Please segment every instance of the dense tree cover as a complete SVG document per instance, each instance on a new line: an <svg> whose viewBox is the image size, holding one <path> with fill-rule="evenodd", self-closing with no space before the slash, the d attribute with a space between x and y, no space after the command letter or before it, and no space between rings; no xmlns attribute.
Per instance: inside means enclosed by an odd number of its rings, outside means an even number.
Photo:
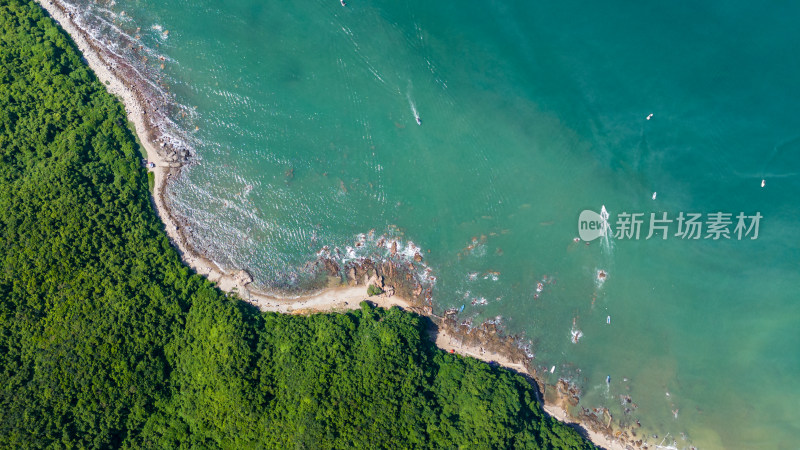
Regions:
<svg viewBox="0 0 800 450"><path fill-rule="evenodd" d="M535 391L523 378L478 361L444 353L425 338L423 318L397 310L384 311L364 305L356 313L301 316L263 314L225 294L181 264L151 206L147 178L121 106L82 63L69 38L30 0L0 0L0 403L0 448L78 447L327 448L507 448L589 447L573 430L545 416L535 400Z"/></svg>

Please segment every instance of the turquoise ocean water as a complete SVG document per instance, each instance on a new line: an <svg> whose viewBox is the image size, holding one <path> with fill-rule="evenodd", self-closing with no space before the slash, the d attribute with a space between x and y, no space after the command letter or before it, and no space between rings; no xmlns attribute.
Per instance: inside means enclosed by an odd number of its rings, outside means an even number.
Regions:
<svg viewBox="0 0 800 450"><path fill-rule="evenodd" d="M175 95L177 132L194 145L197 162L169 187L171 202L192 226L194 242L225 266L250 269L263 289L301 285L309 276L302 267L325 245L341 248L344 258L369 255L373 247L354 248L362 233L389 234L418 245L435 277L435 310L464 306L463 320L498 320L507 332L524 334L539 366L582 387L582 407L606 406L624 424L640 420L650 443L707 448L795 448L800 431L795 409L800 402L800 228L798 221L800 182L800 35L798 2L777 2L769 8L742 1L672 2L366 2L351 0L345 8L335 0L302 2L120 1L113 3L81 3L86 19L112 47L119 32L139 40L149 60L141 68ZM647 239L647 219L640 239L576 242L579 212L607 207L614 228L619 213L703 213L728 213L752 215L761 213L758 239L681 240L674 222L667 240ZM607 272L605 283L596 279L599 270ZM134 58L126 48L114 50Z"/></svg>

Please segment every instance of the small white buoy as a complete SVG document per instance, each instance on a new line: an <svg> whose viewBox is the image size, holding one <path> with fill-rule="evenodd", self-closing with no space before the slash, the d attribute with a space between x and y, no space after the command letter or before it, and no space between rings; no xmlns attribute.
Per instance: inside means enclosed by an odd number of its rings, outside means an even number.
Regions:
<svg viewBox="0 0 800 450"><path fill-rule="evenodd" d="M652 196L652 200L656 200L657 194L657 192L653 192Z"/></svg>
<svg viewBox="0 0 800 450"><path fill-rule="evenodd" d="M646 120L650 120L653 116L653 114L652 113L648 115L646 119Z"/></svg>
<svg viewBox="0 0 800 450"><path fill-rule="evenodd" d="M555 366L555 365L553 365L550 370L551 375L553 372L554 374Z"/></svg>
<svg viewBox="0 0 800 450"><path fill-rule="evenodd" d="M762 179L761 184L762 189L764 186L765 188L765 179Z"/></svg>

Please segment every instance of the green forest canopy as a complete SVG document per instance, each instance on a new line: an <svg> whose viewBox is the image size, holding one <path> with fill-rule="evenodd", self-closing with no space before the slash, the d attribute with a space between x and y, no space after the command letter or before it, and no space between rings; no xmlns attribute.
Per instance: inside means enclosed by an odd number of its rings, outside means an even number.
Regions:
<svg viewBox="0 0 800 450"><path fill-rule="evenodd" d="M591 448L574 430L544 415L535 398L535 390L522 377L469 358L444 353L425 338L423 318L395 309L384 311L364 304L361 310L346 314L320 314L302 317L265 313L226 295L184 266L170 244L152 207L145 170L140 166L138 149L121 106L84 65L70 39L32 1L0 0L0 297L0 448L80 447L339 448Z"/></svg>

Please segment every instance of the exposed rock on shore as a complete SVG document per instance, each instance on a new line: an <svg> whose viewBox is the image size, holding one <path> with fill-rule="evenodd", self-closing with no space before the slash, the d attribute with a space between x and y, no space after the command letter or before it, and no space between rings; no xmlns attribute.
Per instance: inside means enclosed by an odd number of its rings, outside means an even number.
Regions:
<svg viewBox="0 0 800 450"><path fill-rule="evenodd" d="M239 285L243 287L253 282L253 278L251 274L245 270L241 269L234 276L234 281Z"/></svg>
<svg viewBox="0 0 800 450"><path fill-rule="evenodd" d="M385 292L381 296L388 297L397 295L413 302L413 309L422 314L428 315L432 312L430 288L424 288L423 284L407 266L399 262L389 261L378 262L368 259L347 262L342 270L335 261L325 258L322 265L331 277L338 277L343 271L346 284L350 286L364 285L365 286L374 285Z"/></svg>

